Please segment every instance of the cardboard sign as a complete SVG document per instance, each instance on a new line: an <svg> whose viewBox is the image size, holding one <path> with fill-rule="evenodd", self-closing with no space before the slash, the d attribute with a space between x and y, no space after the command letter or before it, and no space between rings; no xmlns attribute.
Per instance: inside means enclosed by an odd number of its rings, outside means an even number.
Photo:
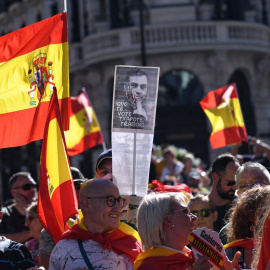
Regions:
<svg viewBox="0 0 270 270"><path fill-rule="evenodd" d="M147 194L148 188L148 183L149 171L153 141L158 90L159 68L155 67L116 66L115 70L112 121L112 151L113 181L118 187L121 195L135 195L143 197Z"/></svg>
<svg viewBox="0 0 270 270"><path fill-rule="evenodd" d="M213 265L212 269L217 269L215 270L221 269L224 263L225 252L221 241L217 232L211 230L206 228L198 228L191 233L188 238L196 259L202 256L207 256L212 264Z"/></svg>

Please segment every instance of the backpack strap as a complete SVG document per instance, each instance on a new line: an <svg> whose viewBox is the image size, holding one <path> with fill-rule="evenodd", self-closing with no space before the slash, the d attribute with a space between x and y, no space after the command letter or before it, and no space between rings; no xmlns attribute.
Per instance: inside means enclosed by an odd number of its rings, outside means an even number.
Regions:
<svg viewBox="0 0 270 270"><path fill-rule="evenodd" d="M88 258L82 243L82 240L78 239L78 243L80 251L85 262L89 270L94 270L94 269L89 259L90 258Z"/></svg>

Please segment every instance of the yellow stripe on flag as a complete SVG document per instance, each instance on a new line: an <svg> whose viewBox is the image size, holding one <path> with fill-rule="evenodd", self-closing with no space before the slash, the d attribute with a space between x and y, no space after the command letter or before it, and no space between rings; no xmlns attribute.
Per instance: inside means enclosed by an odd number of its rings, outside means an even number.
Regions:
<svg viewBox="0 0 270 270"><path fill-rule="evenodd" d="M64 142L63 142L60 129L58 123L57 118L51 120L49 126L48 132L47 147L47 153L46 157L47 171L48 185L50 197L51 198L55 189L63 183L67 181L72 179L72 176L70 172L69 168L66 164L68 163L68 159L65 150Z"/></svg>
<svg viewBox="0 0 270 270"><path fill-rule="evenodd" d="M59 99L65 98L69 96L68 73L68 57L63 57L68 55L68 43L63 43L59 44L53 44L39 48L29 53L12 59L6 62L0 63L0 72L1 76L0 85L1 92L0 101L0 114L26 109L30 108L30 101L36 101L35 105L32 103L31 107L35 107L39 104L37 95L38 91L37 87L31 96L30 91L34 89L31 87L31 83L36 80L34 72L33 61L34 57L39 55L39 53L46 54L46 61L45 65L48 75L52 74L53 76L51 82L57 87ZM52 84L47 83L45 90L46 92L46 97L41 100L50 101L50 96L52 93ZM51 62L51 67L47 64ZM14 71L11 74L10 70Z"/></svg>
<svg viewBox="0 0 270 270"><path fill-rule="evenodd" d="M208 117L211 123L213 130L212 129L212 134L223 129L236 126L240 126L240 127L244 126L244 123L243 118L241 112L240 104L238 99L232 98L234 99L228 99L224 102L221 103L217 108L205 109L204 111Z"/></svg>

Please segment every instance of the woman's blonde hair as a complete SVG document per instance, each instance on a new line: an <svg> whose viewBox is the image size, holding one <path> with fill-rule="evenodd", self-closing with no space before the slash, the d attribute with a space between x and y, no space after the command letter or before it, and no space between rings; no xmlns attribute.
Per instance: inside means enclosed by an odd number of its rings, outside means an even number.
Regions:
<svg viewBox="0 0 270 270"><path fill-rule="evenodd" d="M165 193L153 194L155 193L146 195L140 204L137 215L137 226L139 234L141 238L143 250L147 250L152 247L161 245L161 239L166 239L166 236L163 231L163 220L164 216L172 213L175 204L180 200L182 205L187 206L187 199L183 193Z"/></svg>

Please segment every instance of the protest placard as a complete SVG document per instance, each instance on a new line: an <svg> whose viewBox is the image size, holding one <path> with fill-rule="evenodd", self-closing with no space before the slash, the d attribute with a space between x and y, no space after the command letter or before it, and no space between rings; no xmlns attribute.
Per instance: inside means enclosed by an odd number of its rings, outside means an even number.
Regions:
<svg viewBox="0 0 270 270"><path fill-rule="evenodd" d="M196 259L200 257L201 256L207 256L210 260L212 264L212 269L215 270L221 269L224 263L224 259L225 253L222 243L217 232L211 230L206 228L199 228L191 232L188 238Z"/></svg>
<svg viewBox="0 0 270 270"><path fill-rule="evenodd" d="M112 142L113 164L113 180L117 185L122 195L130 195L134 194L139 196L143 196L147 194L147 189L149 170L153 140L154 126L155 122L159 72L159 67L154 67L116 66L115 70L112 121Z"/></svg>

